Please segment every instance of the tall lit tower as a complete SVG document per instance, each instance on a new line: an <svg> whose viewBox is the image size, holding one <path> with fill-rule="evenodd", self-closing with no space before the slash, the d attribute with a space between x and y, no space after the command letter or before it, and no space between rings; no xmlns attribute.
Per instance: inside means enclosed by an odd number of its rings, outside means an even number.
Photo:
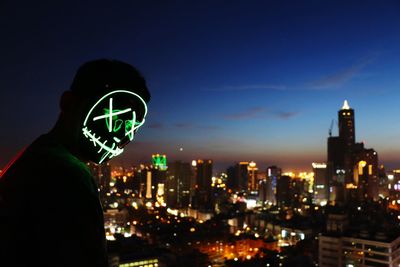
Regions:
<svg viewBox="0 0 400 267"><path fill-rule="evenodd" d="M354 114L354 110L350 108L349 104L345 99L342 109L338 111L339 133L339 137L342 141L344 151L344 158L345 183L353 183L353 173L354 157L353 155L355 143L355 131Z"/></svg>
<svg viewBox="0 0 400 267"><path fill-rule="evenodd" d="M256 163L253 161L251 161L248 165L248 184L247 189L250 191L257 191L259 186L257 178L258 170Z"/></svg>
<svg viewBox="0 0 400 267"><path fill-rule="evenodd" d="M379 196L378 158L377 153L374 149L369 149L365 148L363 143L356 143L355 136L354 110L350 108L346 99L343 105L338 112L339 132L339 136L331 136L331 130L328 139L328 146L327 169L329 185L329 200L335 203L346 202L353 199L363 200L367 198L377 200Z"/></svg>
<svg viewBox="0 0 400 267"><path fill-rule="evenodd" d="M345 100L342 108L338 111L339 127L339 137L344 141L345 149L346 150L351 150L354 145L355 141L355 133L354 114L354 110L350 108L349 104L348 104L347 100Z"/></svg>

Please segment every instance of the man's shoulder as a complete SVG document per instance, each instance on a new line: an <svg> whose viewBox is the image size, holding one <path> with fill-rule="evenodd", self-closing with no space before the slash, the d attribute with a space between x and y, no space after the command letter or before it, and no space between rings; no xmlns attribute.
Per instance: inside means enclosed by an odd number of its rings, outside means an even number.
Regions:
<svg viewBox="0 0 400 267"><path fill-rule="evenodd" d="M45 184L58 184L61 186L82 186L91 191L93 191L93 178L86 164L70 153L65 147L45 136L41 136L30 145L19 158L7 171L4 175L4 180L13 180L13 182L26 186L32 185L33 186Z"/></svg>

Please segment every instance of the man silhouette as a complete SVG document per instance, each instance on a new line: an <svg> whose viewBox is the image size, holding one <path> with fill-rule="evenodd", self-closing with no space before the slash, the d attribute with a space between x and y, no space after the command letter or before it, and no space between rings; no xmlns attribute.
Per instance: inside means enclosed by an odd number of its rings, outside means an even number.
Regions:
<svg viewBox="0 0 400 267"><path fill-rule="evenodd" d="M63 93L60 103L61 113L53 129L33 142L0 176L0 266L107 266L107 259L102 209L99 200L97 187L90 172L85 163L89 162L102 163L122 153L125 145L133 140L134 134L144 122L150 97L145 81L138 71L130 65L119 61L102 59L85 63L79 69L69 90Z"/></svg>

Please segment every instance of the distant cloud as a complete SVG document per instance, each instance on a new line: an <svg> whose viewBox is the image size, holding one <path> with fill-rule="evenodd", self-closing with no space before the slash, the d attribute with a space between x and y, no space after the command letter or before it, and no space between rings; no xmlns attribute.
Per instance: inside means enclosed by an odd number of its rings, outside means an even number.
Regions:
<svg viewBox="0 0 400 267"><path fill-rule="evenodd" d="M266 84L250 84L248 85L243 85L229 86L225 86L218 88L206 89L206 91L224 92L229 91L239 91L258 90L286 90L286 86L282 85Z"/></svg>
<svg viewBox="0 0 400 267"><path fill-rule="evenodd" d="M159 122L155 122L155 123L150 124L146 127L153 129L170 129L174 128L185 129L197 129L210 130L214 130L219 129L219 126L211 125L198 125L194 124L191 122L178 122L174 124L170 124L169 126Z"/></svg>
<svg viewBox="0 0 400 267"><path fill-rule="evenodd" d="M198 126L199 129L210 130L217 130L221 128L218 126L212 125L208 125L210 126Z"/></svg>
<svg viewBox="0 0 400 267"><path fill-rule="evenodd" d="M182 123L178 123L174 124L174 127L182 129L194 129L211 130L215 130L219 129L219 127L214 125L198 125L188 122L180 122Z"/></svg>
<svg viewBox="0 0 400 267"><path fill-rule="evenodd" d="M149 124L148 127L149 128L156 129L160 129L164 128L164 125L161 123L156 122L156 123Z"/></svg>
<svg viewBox="0 0 400 267"><path fill-rule="evenodd" d="M312 89L328 89L334 87L342 86L344 84L349 81L356 75L365 67L373 61L374 56L370 56L358 63L346 68L340 70L334 73L321 78L317 80L313 81L308 85L310 85Z"/></svg>
<svg viewBox="0 0 400 267"><path fill-rule="evenodd" d="M239 120L252 118L256 117L262 113L266 111L266 109L261 107L256 107L254 108L248 109L248 110L236 113L231 114L224 116L226 119L233 120Z"/></svg>
<svg viewBox="0 0 400 267"><path fill-rule="evenodd" d="M260 107L255 107L241 112L225 115L224 118L230 120L242 120L256 118L266 116L271 116L280 119L286 120L298 115L299 113L300 112L279 111L275 111Z"/></svg>
<svg viewBox="0 0 400 267"><path fill-rule="evenodd" d="M188 123L184 122L185 123L178 123L174 124L175 127L180 128L192 128L193 126L193 124L192 123Z"/></svg>
<svg viewBox="0 0 400 267"><path fill-rule="evenodd" d="M283 119L288 119L292 117L296 116L300 113L298 112L275 112L276 117Z"/></svg>

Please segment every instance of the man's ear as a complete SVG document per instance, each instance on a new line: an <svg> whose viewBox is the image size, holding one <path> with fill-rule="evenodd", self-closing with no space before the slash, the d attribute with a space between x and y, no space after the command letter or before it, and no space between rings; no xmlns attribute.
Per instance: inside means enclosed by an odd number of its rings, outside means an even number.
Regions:
<svg viewBox="0 0 400 267"><path fill-rule="evenodd" d="M64 113L68 113L75 105L77 101L76 97L73 92L68 90L69 91L64 91L62 95L60 100L60 104L61 112Z"/></svg>

